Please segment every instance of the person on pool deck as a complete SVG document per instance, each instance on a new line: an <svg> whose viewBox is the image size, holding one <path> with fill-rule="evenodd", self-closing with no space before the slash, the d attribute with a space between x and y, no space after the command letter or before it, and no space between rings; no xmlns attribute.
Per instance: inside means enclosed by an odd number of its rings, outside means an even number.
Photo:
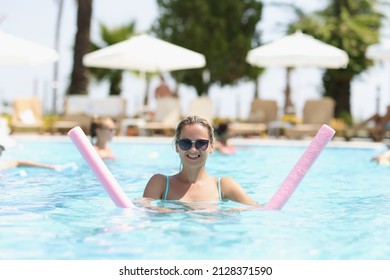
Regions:
<svg viewBox="0 0 390 280"><path fill-rule="evenodd" d="M385 115L381 116L377 114L375 114L371 117L365 121L361 123L358 127L365 125L371 121L375 122L375 126L369 129L369 131L370 135L374 141L379 142L383 140L386 134L386 132L390 130L390 105L389 105L385 114Z"/></svg>
<svg viewBox="0 0 390 280"><path fill-rule="evenodd" d="M178 200L184 202L219 202L225 200L230 200L244 204L255 206L259 206L255 201L250 198L239 184L229 177L223 177L219 179L211 176L207 173L205 167L208 156L213 152L214 146L214 135L213 128L206 120L196 116L189 116L182 120L178 125L175 134L175 143L176 151L179 155L181 160L182 168L177 174L170 176L166 176L162 174L156 174L151 177L145 188L143 197L153 200Z"/></svg>
<svg viewBox="0 0 390 280"><path fill-rule="evenodd" d="M60 166L56 165L43 164L41 163L31 161L23 160L11 160L7 161L0 161L0 170L4 170L17 167L33 167L51 169L56 169L56 170L60 168ZM5 147L4 146L0 144L0 157L5 149Z"/></svg>
<svg viewBox="0 0 390 280"><path fill-rule="evenodd" d="M171 90L165 81L164 77L161 74L160 76L160 82L159 86L155 89L155 96L156 98L173 97L177 97Z"/></svg>
<svg viewBox="0 0 390 280"><path fill-rule="evenodd" d="M92 144L102 159L115 159L115 155L108 144L108 142L112 140L113 137L116 133L116 125L114 121L109 117L100 117L95 119L91 122L90 131L92 140Z"/></svg>

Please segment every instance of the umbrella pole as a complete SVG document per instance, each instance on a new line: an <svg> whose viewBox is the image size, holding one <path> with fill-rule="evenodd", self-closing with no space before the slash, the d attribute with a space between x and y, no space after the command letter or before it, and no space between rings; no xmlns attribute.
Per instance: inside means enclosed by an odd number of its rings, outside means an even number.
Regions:
<svg viewBox="0 0 390 280"><path fill-rule="evenodd" d="M376 104L376 114L379 115L380 111L380 101L381 97L380 95L381 89L380 91L380 86L377 86Z"/></svg>
<svg viewBox="0 0 390 280"><path fill-rule="evenodd" d="M150 83L150 81L147 74L143 71L140 71L140 74L141 78L145 83L145 91L143 96L141 100L142 100L140 106L141 104L141 108L139 109L138 110L138 114L143 117L147 117L146 116L148 112L148 106L149 100L148 95Z"/></svg>
<svg viewBox="0 0 390 280"><path fill-rule="evenodd" d="M149 102L149 98L148 94L149 96L150 82L150 78L149 76L145 74L145 87L144 104L145 108L148 104Z"/></svg>
<svg viewBox="0 0 390 280"><path fill-rule="evenodd" d="M261 98L260 93L260 76L259 74L256 78L255 83L255 98L261 99L259 98Z"/></svg>
<svg viewBox="0 0 390 280"><path fill-rule="evenodd" d="M294 106L291 100L291 95L290 80L290 76L292 68L291 67L287 67L286 70L286 83L285 94L285 98L284 113L287 114L294 114L295 112Z"/></svg>

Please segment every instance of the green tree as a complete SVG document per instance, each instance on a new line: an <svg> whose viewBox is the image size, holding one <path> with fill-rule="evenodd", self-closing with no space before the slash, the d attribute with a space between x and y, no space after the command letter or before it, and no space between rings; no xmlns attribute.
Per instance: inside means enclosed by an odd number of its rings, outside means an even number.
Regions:
<svg viewBox="0 0 390 280"><path fill-rule="evenodd" d="M263 5L260 1L252 0L226 0L222 1L208 0L198 0L194 1L182 0L157 0L159 11L159 16L152 29L159 38L195 51L205 55L207 64L204 69L175 71L172 75L177 81L195 87L198 95L207 94L209 88L212 84L225 85L232 85L243 79L250 79L255 81L259 71L245 62L246 55L250 49L259 45L259 34L255 27L260 20ZM203 76L209 76L205 80Z"/></svg>
<svg viewBox="0 0 390 280"><path fill-rule="evenodd" d="M343 69L327 69L323 75L324 95L332 97L336 102L335 116L346 119L350 124L352 120L350 107L351 83L353 79L372 65L372 61L364 56L369 45L377 43L381 34L379 32L382 25L383 14L376 10L378 0L331 0L328 5L324 10L307 15L302 14L298 21L291 25L290 32L298 29L334 46L345 50L349 56L349 63L347 68Z"/></svg>
<svg viewBox="0 0 390 280"><path fill-rule="evenodd" d="M71 75L71 81L68 90L67 94L71 95L76 94L87 94L88 87L89 81L89 75L88 70L82 63L83 56L90 51L90 30L92 10L92 0L77 0L78 5L77 20L77 31L75 41L73 67Z"/></svg>
<svg viewBox="0 0 390 280"><path fill-rule="evenodd" d="M95 51L114 44L118 43L127 39L134 35L136 27L136 23L134 21L129 24L124 26L116 27L111 29L104 25L105 24L100 24L100 31L101 37L103 44L100 44L92 42L92 50ZM90 68L90 72L95 79L100 82L106 80L108 80L110 84L109 91L109 95L120 95L122 90L122 86L123 74L124 70L118 70L102 68Z"/></svg>

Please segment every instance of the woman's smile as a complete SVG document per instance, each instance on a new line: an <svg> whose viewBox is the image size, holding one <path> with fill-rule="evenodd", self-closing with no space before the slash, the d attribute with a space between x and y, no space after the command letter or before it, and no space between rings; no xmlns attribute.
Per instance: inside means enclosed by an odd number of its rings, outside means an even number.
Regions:
<svg viewBox="0 0 390 280"><path fill-rule="evenodd" d="M200 157L200 155L198 154L187 154L186 156L191 159L196 159Z"/></svg>

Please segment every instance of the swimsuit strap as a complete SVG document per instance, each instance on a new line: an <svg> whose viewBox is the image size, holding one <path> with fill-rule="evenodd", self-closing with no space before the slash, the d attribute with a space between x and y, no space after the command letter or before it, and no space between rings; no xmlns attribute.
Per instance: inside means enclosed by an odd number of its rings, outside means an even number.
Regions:
<svg viewBox="0 0 390 280"><path fill-rule="evenodd" d="M167 200L168 190L169 192L169 176L166 176L166 186L164 195L163 200Z"/></svg>
<svg viewBox="0 0 390 280"><path fill-rule="evenodd" d="M218 178L218 184L217 185L218 189L218 193L220 201L222 201L221 185L221 178Z"/></svg>

